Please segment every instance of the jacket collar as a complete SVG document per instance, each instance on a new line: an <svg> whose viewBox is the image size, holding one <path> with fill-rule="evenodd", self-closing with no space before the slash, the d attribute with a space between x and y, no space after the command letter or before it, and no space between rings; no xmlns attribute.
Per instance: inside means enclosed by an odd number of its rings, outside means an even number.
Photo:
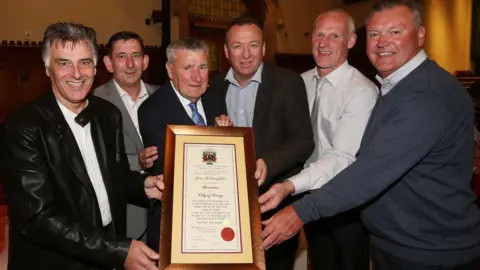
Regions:
<svg viewBox="0 0 480 270"><path fill-rule="evenodd" d="M91 181L88 176L87 170L79 148L76 142L75 138L64 117L61 111L54 94L51 90L40 102L39 112L43 114L53 134L51 142L52 146L60 152L61 156L69 167L74 173L82 184L92 197L97 198ZM112 195L111 174L107 169L111 167L108 163L106 144L104 136L106 132L116 132L108 129L108 123L99 111L99 106L95 99L90 95L88 96L89 106L78 115L83 115L88 118L91 124L91 134L103 179L109 198L113 198Z"/></svg>

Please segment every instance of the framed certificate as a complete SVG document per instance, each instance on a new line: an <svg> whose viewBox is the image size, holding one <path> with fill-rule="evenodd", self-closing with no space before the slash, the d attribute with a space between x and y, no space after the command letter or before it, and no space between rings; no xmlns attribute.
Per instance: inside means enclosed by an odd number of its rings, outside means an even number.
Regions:
<svg viewBox="0 0 480 270"><path fill-rule="evenodd" d="M164 177L165 187L163 195L160 238L160 252L159 269L266 269L261 235L262 228L258 201L258 187L254 175L256 161L254 147L252 128L181 126L168 125L166 133Z"/></svg>

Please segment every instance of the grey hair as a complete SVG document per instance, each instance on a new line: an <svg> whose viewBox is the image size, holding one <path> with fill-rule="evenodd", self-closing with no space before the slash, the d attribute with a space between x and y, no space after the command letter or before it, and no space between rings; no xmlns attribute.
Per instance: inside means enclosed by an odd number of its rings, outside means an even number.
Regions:
<svg viewBox="0 0 480 270"><path fill-rule="evenodd" d="M71 42L73 47L79 43L86 43L91 47L93 55L93 60L95 67L97 63L98 55L96 44L96 34L94 29L80 24L64 22L60 22L48 26L44 33L44 36L42 44L42 57L45 67L50 67L50 49L53 44L60 43L63 47L67 43Z"/></svg>
<svg viewBox="0 0 480 270"><path fill-rule="evenodd" d="M166 50L167 58L167 62L172 64L175 63L176 59L175 55L177 51L183 49L191 51L196 51L203 50L208 56L209 52L209 48L207 44L202 40L190 37L185 37L187 38L181 38L173 42L167 46Z"/></svg>
<svg viewBox="0 0 480 270"><path fill-rule="evenodd" d="M412 12L413 16L414 23L417 30L422 24L422 5L412 0L388 0L381 2L374 5L371 10L367 16L365 20L365 26L374 14L379 12L397 7L406 7Z"/></svg>
<svg viewBox="0 0 480 270"><path fill-rule="evenodd" d="M350 36L355 33L355 23L353 17L348 13L342 9L339 8L333 9L325 11L318 15L314 23L314 29L319 18L323 15L330 13L336 13L343 14L347 17L348 21L348 26L349 34Z"/></svg>

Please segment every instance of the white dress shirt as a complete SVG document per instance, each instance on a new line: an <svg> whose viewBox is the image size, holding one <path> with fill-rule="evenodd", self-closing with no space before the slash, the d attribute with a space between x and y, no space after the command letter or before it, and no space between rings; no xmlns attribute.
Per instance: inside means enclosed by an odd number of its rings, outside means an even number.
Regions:
<svg viewBox="0 0 480 270"><path fill-rule="evenodd" d="M91 135L91 125L89 123L83 127L75 122L75 117L79 114L76 114L71 111L62 104L57 101L64 116L74 136L80 151L87 170L88 176L93 186L99 205L103 226L108 225L111 221L111 214L108 196L100 169Z"/></svg>
<svg viewBox="0 0 480 270"><path fill-rule="evenodd" d="M320 79L316 68L302 74L307 90L310 113L312 113L317 89L317 80L323 80L321 90L317 93L320 95L317 119L316 144L313 154L306 163L304 169L289 180L295 185L295 194L322 187L327 182L353 162L360 145L363 134L370 115L377 98L378 90L374 83L369 80L355 68L350 66L346 60L341 66L324 77Z"/></svg>
<svg viewBox="0 0 480 270"><path fill-rule="evenodd" d="M138 120L138 109L143 102L148 98L148 93L146 89L145 85L142 80L141 83L141 87L139 95L138 95L136 100L133 100L131 96L124 90L118 84L114 79L113 81L115 86L121 98L132 121L139 136L140 140L142 140L142 136L140 134Z"/></svg>
<svg viewBox="0 0 480 270"><path fill-rule="evenodd" d="M191 119L192 117L192 111L189 105L191 102L191 101L182 96L179 92L175 87L172 82L173 81L170 81L171 85L184 108ZM202 117L206 125L208 125L205 112L200 98L197 102L197 110L198 112Z"/></svg>

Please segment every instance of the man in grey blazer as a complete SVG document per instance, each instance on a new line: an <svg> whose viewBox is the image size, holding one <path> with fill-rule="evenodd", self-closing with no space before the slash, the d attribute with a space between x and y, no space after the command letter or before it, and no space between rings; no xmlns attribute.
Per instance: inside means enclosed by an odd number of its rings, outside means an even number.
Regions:
<svg viewBox="0 0 480 270"><path fill-rule="evenodd" d="M147 69L149 60L148 55L144 55L144 47L143 40L137 33L124 31L112 35L107 45L108 53L104 58L104 63L108 71L113 73L113 78L107 83L95 89L94 94L114 104L121 112L123 120L123 128L125 148L131 170L137 171L141 171L142 168L139 163L139 155L145 147L139 134L137 110L146 99L158 89L158 86L150 85L143 82L141 78L143 71ZM146 209L136 206L127 204L127 237L140 238L144 239L143 234L146 227ZM151 147L144 150L142 155L147 155L152 161L156 159L156 147Z"/></svg>

